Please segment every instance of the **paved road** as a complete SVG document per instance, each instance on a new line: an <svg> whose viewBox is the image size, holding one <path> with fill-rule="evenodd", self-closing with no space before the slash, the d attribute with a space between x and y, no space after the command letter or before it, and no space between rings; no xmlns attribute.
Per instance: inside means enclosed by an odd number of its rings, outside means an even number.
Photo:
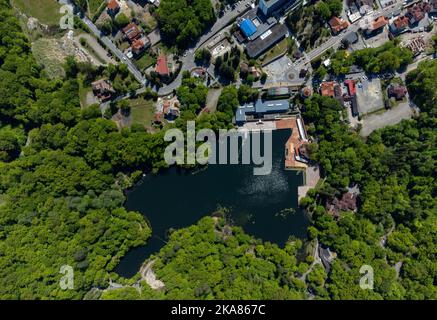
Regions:
<svg viewBox="0 0 437 320"><path fill-rule="evenodd" d="M183 71L188 70L188 71L195 67L196 65L194 61L194 52L200 48L204 45L218 33L232 22L236 18L241 15L250 8L246 7L246 4L250 4L253 0L242 0L238 6L234 9L226 12L223 16L217 19L215 23L208 32L201 36L194 45L192 45L187 54L181 58L182 64L182 68L178 75L173 82L161 88L157 91L159 95L165 95L169 94L180 86L182 81L182 75Z"/></svg>
<svg viewBox="0 0 437 320"><path fill-rule="evenodd" d="M359 23L361 19L350 25L348 28L338 35L332 37L327 41L320 45L320 46L305 54L303 58L299 60L294 63L295 68L300 69L302 68L312 60L323 54L326 51L331 48L338 46L345 35L351 32L357 32L359 28ZM377 12L380 15L390 16L399 9L399 5L393 5Z"/></svg>
<svg viewBox="0 0 437 320"><path fill-rule="evenodd" d="M126 64L128 67L128 69L139 82L144 85L146 82L146 80L138 69L126 56L123 52L119 50L109 38L103 35L99 29L95 25L95 24L84 15L81 15L80 18L88 27L95 36L100 39L107 49L109 49L115 56L119 58L121 62ZM75 5L71 0L60 0L59 2L64 4L68 4L79 9Z"/></svg>

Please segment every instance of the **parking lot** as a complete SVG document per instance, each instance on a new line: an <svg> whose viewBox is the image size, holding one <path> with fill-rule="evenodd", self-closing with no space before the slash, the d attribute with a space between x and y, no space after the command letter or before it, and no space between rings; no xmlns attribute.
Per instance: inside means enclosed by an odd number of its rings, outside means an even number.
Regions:
<svg viewBox="0 0 437 320"><path fill-rule="evenodd" d="M356 93L358 105L358 110L360 115L363 115L371 113L383 108L384 107L382 91L381 86L380 79L376 78L372 79L369 79L364 75L357 84L357 88Z"/></svg>
<svg viewBox="0 0 437 320"><path fill-rule="evenodd" d="M393 108L383 113L373 114L368 116L361 120L362 126L360 133L360 135L366 137L372 132L376 130L390 125L394 125L400 122L404 119L410 119L417 111L409 106L408 102L404 102Z"/></svg>

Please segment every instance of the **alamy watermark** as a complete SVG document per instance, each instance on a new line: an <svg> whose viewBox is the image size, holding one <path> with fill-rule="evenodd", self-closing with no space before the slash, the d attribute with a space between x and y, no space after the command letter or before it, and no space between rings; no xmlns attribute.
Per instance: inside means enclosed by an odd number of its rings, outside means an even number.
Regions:
<svg viewBox="0 0 437 320"><path fill-rule="evenodd" d="M196 132L195 121L187 121L186 138L183 131L179 129L170 129L166 131L164 138L165 142L171 142L166 148L164 154L164 158L167 164L171 165L176 164L244 164L254 164L253 175L267 175L271 173L272 165L272 130L262 130L249 132L247 129L238 130L234 129L220 129L217 137L215 132L210 129L202 129Z"/></svg>
<svg viewBox="0 0 437 320"><path fill-rule="evenodd" d="M62 265L59 272L65 276L61 277L59 284L61 289L64 290L73 290L74 288L74 272L73 268L69 265Z"/></svg>
<svg viewBox="0 0 437 320"><path fill-rule="evenodd" d="M60 26L61 29L66 30L73 30L74 28L74 9L72 5L64 5L60 7L60 11L59 11L62 15L59 22Z"/></svg>
<svg viewBox="0 0 437 320"><path fill-rule="evenodd" d="M364 290L368 289L373 290L374 286L374 272L373 268L369 265L362 265L359 271L361 273L359 274L364 274L360 279L359 284L360 288Z"/></svg>

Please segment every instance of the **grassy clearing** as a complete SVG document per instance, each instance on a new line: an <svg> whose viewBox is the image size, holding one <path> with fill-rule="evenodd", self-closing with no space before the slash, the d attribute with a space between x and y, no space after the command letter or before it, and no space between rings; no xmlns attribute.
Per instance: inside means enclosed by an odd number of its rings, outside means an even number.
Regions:
<svg viewBox="0 0 437 320"><path fill-rule="evenodd" d="M33 17L37 19L42 23L51 26L58 25L61 17L61 15L59 11L60 7L59 3L55 0L13 0L13 3L18 7L20 11L28 16Z"/></svg>
<svg viewBox="0 0 437 320"><path fill-rule="evenodd" d="M43 64L44 68L47 73L48 77L52 78L58 78L64 76L65 72L62 66L65 57L63 55L57 44L55 39L42 38L35 41L32 45L32 51L38 63Z"/></svg>
<svg viewBox="0 0 437 320"><path fill-rule="evenodd" d="M97 13L98 13L99 9L105 0L88 0L89 8L88 8L90 13L92 17Z"/></svg>
<svg viewBox="0 0 437 320"><path fill-rule="evenodd" d="M154 64L156 60L153 57L146 53L144 53L139 60L134 60L134 64L142 71L146 69L150 66Z"/></svg>
<svg viewBox="0 0 437 320"><path fill-rule="evenodd" d="M144 126L148 130L152 130L152 126L151 124L154 117L155 109L155 102L152 100L146 100L142 98L131 99L130 101L132 121L132 124L140 124Z"/></svg>
<svg viewBox="0 0 437 320"><path fill-rule="evenodd" d="M142 19L149 27L152 30L156 28L158 24L157 20L151 15L149 11L148 11L144 13Z"/></svg>
<svg viewBox="0 0 437 320"><path fill-rule="evenodd" d="M92 90L91 86L85 84L84 81L84 77L83 75L79 75L78 77L79 89L79 96L80 102L82 107L86 107L88 105L87 98L87 94L90 92L92 92Z"/></svg>

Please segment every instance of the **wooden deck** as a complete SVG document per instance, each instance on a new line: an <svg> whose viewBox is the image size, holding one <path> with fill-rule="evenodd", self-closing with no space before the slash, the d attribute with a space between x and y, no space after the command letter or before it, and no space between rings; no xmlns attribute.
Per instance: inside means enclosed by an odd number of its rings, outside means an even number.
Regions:
<svg viewBox="0 0 437 320"><path fill-rule="evenodd" d="M300 137L297 122L296 116L291 118L281 119L276 121L276 129L291 129L291 135L287 141L285 145L285 169L291 169L304 170L307 168L307 164L296 160L295 154L295 150L301 146L304 142Z"/></svg>

